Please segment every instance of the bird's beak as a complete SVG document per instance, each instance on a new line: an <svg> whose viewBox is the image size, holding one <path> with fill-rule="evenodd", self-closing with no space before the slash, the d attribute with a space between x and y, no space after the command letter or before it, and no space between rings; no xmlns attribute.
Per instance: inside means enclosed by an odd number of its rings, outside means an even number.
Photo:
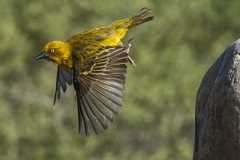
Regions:
<svg viewBox="0 0 240 160"><path fill-rule="evenodd" d="M35 59L36 60L41 59L45 59L49 57L49 55L47 53L43 52L39 54Z"/></svg>

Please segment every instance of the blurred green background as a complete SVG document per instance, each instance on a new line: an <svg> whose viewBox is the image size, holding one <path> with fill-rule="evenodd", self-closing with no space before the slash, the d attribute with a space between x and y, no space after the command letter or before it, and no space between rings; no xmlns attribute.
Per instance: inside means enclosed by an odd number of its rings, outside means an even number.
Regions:
<svg viewBox="0 0 240 160"><path fill-rule="evenodd" d="M8 160L43 159L63 160L68 159L86 159L93 160L102 159L106 160L119 159L137 160L141 159L156 160L190 160L192 157L194 141L194 127L195 101L197 90L205 73L208 69L225 49L240 36L240 22L238 18L240 14L240 0L204 0L198 1L187 0L183 1L177 0L144 0L135 1L123 0L119 1L105 0L89 0L85 1L75 0L42 1L32 0L0 0L0 23L0 60L1 64L0 75L0 159ZM63 94L61 98L52 109L52 105L55 88L56 66L44 60L38 61L33 60L42 50L46 43L53 40L60 40L64 41L76 33L81 32L89 28L101 26L133 15L143 7L148 7L153 9L154 20L145 24L138 26L130 31L122 42L126 44L129 39L133 38L130 54L137 64L136 69L128 65L124 104L120 109L120 115L116 116L115 124L108 123L110 128L106 131L102 130L99 136L92 134L90 138L78 135L78 121L74 90L72 86L68 87L67 93Z"/></svg>

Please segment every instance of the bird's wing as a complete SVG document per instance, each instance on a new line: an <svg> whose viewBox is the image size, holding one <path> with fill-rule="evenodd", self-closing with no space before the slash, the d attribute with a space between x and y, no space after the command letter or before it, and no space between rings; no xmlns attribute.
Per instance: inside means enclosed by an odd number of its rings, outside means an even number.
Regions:
<svg viewBox="0 0 240 160"><path fill-rule="evenodd" d="M104 129L108 128L107 122L106 118L113 122L115 121L114 117L114 113L117 114L119 113L118 107L122 105L123 91L124 89L125 77L127 66L126 66L129 48L122 46L107 46L101 53L96 56L92 58L87 67L83 70L79 70L74 62L74 70L73 81L74 87L76 91L76 95L78 108L79 126L79 133L82 134L84 124L86 136L90 136L90 126L92 125L95 132L98 135L99 131L98 121Z"/></svg>
<svg viewBox="0 0 240 160"><path fill-rule="evenodd" d="M58 67L56 81L56 86L54 100L53 104L54 106L56 102L56 98L58 98L59 100L60 96L60 88L62 88L63 92L66 92L67 87L66 82L70 85L72 84L72 75L73 73L64 69L59 66Z"/></svg>

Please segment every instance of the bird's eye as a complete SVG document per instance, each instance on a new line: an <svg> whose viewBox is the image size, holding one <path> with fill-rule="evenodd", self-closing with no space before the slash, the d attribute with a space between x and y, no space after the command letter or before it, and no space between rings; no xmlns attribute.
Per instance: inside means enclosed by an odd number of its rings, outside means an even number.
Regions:
<svg viewBox="0 0 240 160"><path fill-rule="evenodd" d="M56 50L52 49L50 51L51 53L55 53L53 52Z"/></svg>

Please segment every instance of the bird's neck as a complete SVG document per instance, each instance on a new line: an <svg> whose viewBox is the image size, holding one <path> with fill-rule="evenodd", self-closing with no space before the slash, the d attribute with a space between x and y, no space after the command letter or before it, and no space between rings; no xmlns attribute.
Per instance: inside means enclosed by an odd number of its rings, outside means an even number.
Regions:
<svg viewBox="0 0 240 160"><path fill-rule="evenodd" d="M62 52L61 57L61 61L59 65L63 68L67 70L72 71L73 69L73 63L72 56L71 51L72 53L70 46L66 43L65 42L65 46L61 48L61 54Z"/></svg>
<svg viewBox="0 0 240 160"><path fill-rule="evenodd" d="M72 56L70 56L66 59L62 59L62 63L58 65L60 66L64 69L66 70L73 71L73 63Z"/></svg>

